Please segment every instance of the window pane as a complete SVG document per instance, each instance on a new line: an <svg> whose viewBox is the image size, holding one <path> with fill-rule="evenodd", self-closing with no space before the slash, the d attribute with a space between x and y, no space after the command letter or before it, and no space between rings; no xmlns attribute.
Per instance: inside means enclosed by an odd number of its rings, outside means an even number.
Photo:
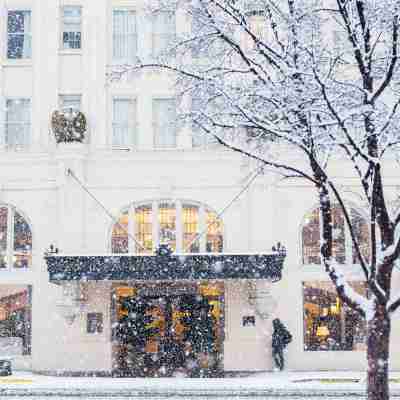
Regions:
<svg viewBox="0 0 400 400"><path fill-rule="evenodd" d="M6 121L5 144L13 146L20 145L22 146L30 144L30 122L31 114L30 99L7 99L6 104Z"/></svg>
<svg viewBox="0 0 400 400"><path fill-rule="evenodd" d="M200 126L202 118L201 117L201 113L203 109L204 105L200 99L193 97L192 100L192 117L193 121L192 126L192 147L204 147L217 142L214 137L203 130Z"/></svg>
<svg viewBox="0 0 400 400"><path fill-rule="evenodd" d="M8 35L7 58L12 59L31 58L31 11L19 11L8 11L7 27Z"/></svg>
<svg viewBox="0 0 400 400"><path fill-rule="evenodd" d="M122 145L133 146L137 144L136 137L136 101L128 99L113 99L113 134L112 145Z"/></svg>
<svg viewBox="0 0 400 400"><path fill-rule="evenodd" d="M159 240L160 244L168 244L174 251L176 248L176 209L174 204L162 203L159 206Z"/></svg>
<svg viewBox="0 0 400 400"><path fill-rule="evenodd" d="M196 253L200 251L199 240L194 241L194 240L198 234L199 222L199 211L198 206L184 205L182 209L183 215L182 222L183 220L183 252Z"/></svg>
<svg viewBox="0 0 400 400"><path fill-rule="evenodd" d="M114 225L112 233L112 253L128 253L129 246L128 245L128 214L126 211L119 220L119 223Z"/></svg>
<svg viewBox="0 0 400 400"><path fill-rule="evenodd" d="M63 32L63 49L81 49L81 7L77 6L64 6L63 9L63 21L64 25Z"/></svg>
<svg viewBox="0 0 400 400"><path fill-rule="evenodd" d="M17 212L15 212L14 217L14 251L13 264L14 268L27 268L31 266L32 236L31 230L25 219Z"/></svg>
<svg viewBox="0 0 400 400"><path fill-rule="evenodd" d="M140 244L144 246L144 249L136 244L136 253L151 253L153 248L152 231L152 210L151 206L143 206L136 208L135 213L135 222L136 226L135 229L136 235L136 239Z"/></svg>
<svg viewBox="0 0 400 400"><path fill-rule="evenodd" d="M166 11L162 12L157 12L153 17L153 31L152 44L153 56L156 56L167 50L173 43L175 39L175 34L176 30L175 23L175 13Z"/></svg>
<svg viewBox="0 0 400 400"><path fill-rule="evenodd" d="M155 147L164 148L176 147L176 104L175 99L153 99L153 119L154 139L154 143Z"/></svg>
<svg viewBox="0 0 400 400"><path fill-rule="evenodd" d="M66 110L70 109L78 111L81 109L81 95L60 95L59 99L60 107L62 110Z"/></svg>
<svg viewBox="0 0 400 400"><path fill-rule="evenodd" d="M342 264L346 262L345 252L346 252L345 228L344 217L342 210L339 206L332 207L333 230L332 235L333 233L333 249L332 247L333 256L336 260L337 263Z"/></svg>
<svg viewBox="0 0 400 400"><path fill-rule="evenodd" d="M313 282L303 282L303 289L304 311L304 350L309 351L330 351L335 350L340 351L365 350L365 332L366 328L365 319L345 305L340 300L337 296L335 288L330 282L315 281ZM366 297L366 290L364 282L350 282L351 287L360 294Z"/></svg>
<svg viewBox="0 0 400 400"><path fill-rule="evenodd" d="M95 334L104 332L103 331L103 314L101 313L88 313L87 316L87 333Z"/></svg>
<svg viewBox="0 0 400 400"><path fill-rule="evenodd" d="M8 219L8 208L4 207L1 207L0 210L0 269L3 268L7 268L7 259L6 255L7 249L7 241Z"/></svg>
<svg viewBox="0 0 400 400"><path fill-rule="evenodd" d="M370 256L370 240L369 229L367 224L365 220L356 210L352 209L351 212L351 217L353 229L355 236L360 248L361 253L367 262L369 262ZM358 265L359 260L354 244L352 244L353 252L353 263Z"/></svg>
<svg viewBox="0 0 400 400"><path fill-rule="evenodd" d="M136 13L131 10L123 10L113 9L113 58L115 61L126 62L132 62L136 59L137 51L136 17Z"/></svg>
<svg viewBox="0 0 400 400"><path fill-rule="evenodd" d="M306 215L302 232L303 258L303 264L321 264L320 249L320 216L319 209L315 209L307 215Z"/></svg>
<svg viewBox="0 0 400 400"><path fill-rule="evenodd" d="M222 221L217 217L216 213L207 210L206 215L207 232L206 241L206 252L222 252L223 248L222 224Z"/></svg>

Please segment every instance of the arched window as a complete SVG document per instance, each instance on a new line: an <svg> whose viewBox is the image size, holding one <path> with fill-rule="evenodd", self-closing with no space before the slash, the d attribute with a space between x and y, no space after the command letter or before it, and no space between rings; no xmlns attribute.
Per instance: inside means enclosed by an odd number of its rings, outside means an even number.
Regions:
<svg viewBox="0 0 400 400"><path fill-rule="evenodd" d="M143 204L133 204L122 212L118 222L112 227L111 248L112 253L151 253L161 244L169 244L173 250L179 253L218 252L222 252L223 246L223 224L214 211L199 203L166 200Z"/></svg>
<svg viewBox="0 0 400 400"><path fill-rule="evenodd" d="M13 207L4 205L0 207L0 270L9 269L11 268L16 269L30 268L32 261L32 234L30 226L22 215Z"/></svg>
<svg viewBox="0 0 400 400"><path fill-rule="evenodd" d="M350 235L350 232L345 222L343 213L339 205L332 206L333 234L333 256L338 264L358 264L358 257ZM319 207L308 213L305 217L302 229L302 246L303 264L321 264L321 259L320 252L322 228L320 223L321 219ZM368 261L370 252L369 239L369 229L365 220L358 211L353 208L349 208L350 217L354 233L363 255Z"/></svg>

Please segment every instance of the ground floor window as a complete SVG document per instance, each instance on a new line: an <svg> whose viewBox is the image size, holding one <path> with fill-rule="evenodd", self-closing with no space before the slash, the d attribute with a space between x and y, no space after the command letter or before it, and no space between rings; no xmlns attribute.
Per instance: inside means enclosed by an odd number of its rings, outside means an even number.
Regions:
<svg viewBox="0 0 400 400"><path fill-rule="evenodd" d="M9 285L0 285L0 355L8 356L27 355L31 353L31 286Z"/></svg>
<svg viewBox="0 0 400 400"><path fill-rule="evenodd" d="M341 302L332 283L325 281L311 281L303 283L304 341L304 350L309 351L344 351L365 350L365 337L366 323L364 318ZM364 282L349 282L353 289L362 295L366 296L366 288Z"/></svg>

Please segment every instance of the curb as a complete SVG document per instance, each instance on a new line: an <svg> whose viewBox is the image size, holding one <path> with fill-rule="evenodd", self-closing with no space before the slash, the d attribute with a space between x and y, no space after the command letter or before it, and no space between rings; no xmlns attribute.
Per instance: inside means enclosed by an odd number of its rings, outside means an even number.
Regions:
<svg viewBox="0 0 400 400"><path fill-rule="evenodd" d="M27 397L41 396L47 398L58 397L75 397L90 398L103 397L116 398L114 397L147 399L156 398L179 398L186 399L189 397L204 397L231 398L234 396L246 398L264 398L268 396L272 398L289 398L294 399L302 397L313 398L335 398L342 397L365 398L365 391L349 389L350 390L336 390L304 389L300 390L290 389L286 390L282 389L250 389L228 390L224 389L220 390L213 390L201 389L203 390L153 389L140 388L132 389L101 389L97 391L92 389L78 388L52 388L40 389L6 388L0 390L0 397ZM400 398L400 391L396 390L391 392L390 397Z"/></svg>

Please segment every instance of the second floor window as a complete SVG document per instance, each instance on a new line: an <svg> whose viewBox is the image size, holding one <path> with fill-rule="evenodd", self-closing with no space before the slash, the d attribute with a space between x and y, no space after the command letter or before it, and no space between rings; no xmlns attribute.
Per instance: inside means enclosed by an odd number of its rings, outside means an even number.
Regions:
<svg viewBox="0 0 400 400"><path fill-rule="evenodd" d="M206 147L217 143L214 137L201 128L200 123L201 125L201 113L203 105L201 99L194 97L192 100L192 147Z"/></svg>
<svg viewBox="0 0 400 400"><path fill-rule="evenodd" d="M81 95L60 95L59 100L59 105L61 110L64 110L68 111L69 109L77 111L80 111L81 107Z"/></svg>
<svg viewBox="0 0 400 400"><path fill-rule="evenodd" d="M63 23L62 42L62 49L81 49L81 7L77 6L65 6L62 10Z"/></svg>
<svg viewBox="0 0 400 400"><path fill-rule="evenodd" d="M166 51L171 45L175 38L176 29L175 16L175 12L166 11L158 12L153 15L153 22L152 45L152 52L154 57L155 57Z"/></svg>
<svg viewBox="0 0 400 400"><path fill-rule="evenodd" d="M4 140L6 145L11 147L18 146L27 146L30 142L31 120L31 104L30 99L6 99L6 117L5 136Z"/></svg>
<svg viewBox="0 0 400 400"><path fill-rule="evenodd" d="M176 103L175 99L153 99L153 122L154 142L154 146L158 148L171 148L176 147L177 142L176 139Z"/></svg>
<svg viewBox="0 0 400 400"><path fill-rule="evenodd" d="M115 62L130 63L135 60L137 53L137 44L136 21L136 14L134 10L120 9L113 9L113 59Z"/></svg>
<svg viewBox="0 0 400 400"><path fill-rule="evenodd" d="M132 99L114 98L113 103L113 116L112 129L113 133L112 144L115 146L135 146L137 143L136 114L136 100Z"/></svg>
<svg viewBox="0 0 400 400"><path fill-rule="evenodd" d="M27 59L31 58L32 49L31 42L31 11L27 10L8 10L7 27L7 59Z"/></svg>

